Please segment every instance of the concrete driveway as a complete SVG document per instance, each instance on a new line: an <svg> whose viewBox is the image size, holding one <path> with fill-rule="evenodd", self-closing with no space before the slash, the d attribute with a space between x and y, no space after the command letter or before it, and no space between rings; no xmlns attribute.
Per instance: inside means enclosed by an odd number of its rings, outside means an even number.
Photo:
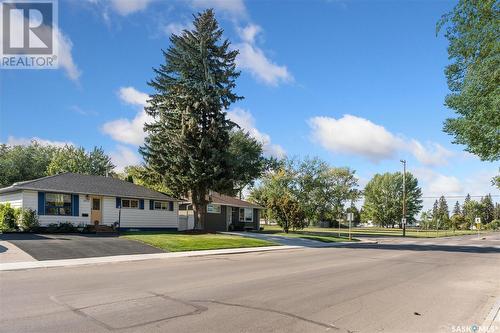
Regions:
<svg viewBox="0 0 500 333"><path fill-rule="evenodd" d="M15 234L1 234L0 240L13 244L18 248L25 252L37 260L46 260L69 259L97 257L136 254L162 253L164 251L139 242L125 239L114 236L89 234Z"/></svg>

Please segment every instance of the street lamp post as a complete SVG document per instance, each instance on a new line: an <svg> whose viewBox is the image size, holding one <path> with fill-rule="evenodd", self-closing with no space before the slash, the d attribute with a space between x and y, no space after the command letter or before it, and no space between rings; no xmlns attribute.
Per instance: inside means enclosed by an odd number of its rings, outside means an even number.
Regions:
<svg viewBox="0 0 500 333"><path fill-rule="evenodd" d="M402 223L403 233L403 237L405 237L406 233L406 160L400 160L403 165L403 214Z"/></svg>

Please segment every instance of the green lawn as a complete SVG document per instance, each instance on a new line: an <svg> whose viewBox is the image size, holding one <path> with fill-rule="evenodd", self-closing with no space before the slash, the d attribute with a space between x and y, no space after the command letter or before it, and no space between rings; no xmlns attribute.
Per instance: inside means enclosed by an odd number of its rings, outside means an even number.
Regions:
<svg viewBox="0 0 500 333"><path fill-rule="evenodd" d="M436 230L424 230L406 229L406 236L415 238L417 237L430 238L454 236L473 234L477 234L477 231L471 230L439 230L437 233ZM374 227L370 228L352 228L352 236L387 236L402 237L402 229L396 228L383 228ZM306 238L302 235L306 235L314 237L339 237L339 232L337 228L330 228L308 227L300 231L290 232L292 234ZM280 234L282 233L282 229L276 225L260 225L264 227L263 233ZM340 237L348 237L348 230L343 228L340 232Z"/></svg>
<svg viewBox="0 0 500 333"><path fill-rule="evenodd" d="M279 245L272 242L256 239L230 235L214 234L185 233L179 232L125 232L121 237L142 242L155 247L171 252L188 251L204 250L221 249L236 248L255 247Z"/></svg>

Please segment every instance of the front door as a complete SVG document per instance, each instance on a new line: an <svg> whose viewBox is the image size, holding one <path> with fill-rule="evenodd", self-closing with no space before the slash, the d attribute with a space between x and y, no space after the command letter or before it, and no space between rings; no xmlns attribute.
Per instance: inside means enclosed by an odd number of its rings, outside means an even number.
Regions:
<svg viewBox="0 0 500 333"><path fill-rule="evenodd" d="M100 197L91 197L91 224L96 225L100 224L102 219L101 202L102 201Z"/></svg>

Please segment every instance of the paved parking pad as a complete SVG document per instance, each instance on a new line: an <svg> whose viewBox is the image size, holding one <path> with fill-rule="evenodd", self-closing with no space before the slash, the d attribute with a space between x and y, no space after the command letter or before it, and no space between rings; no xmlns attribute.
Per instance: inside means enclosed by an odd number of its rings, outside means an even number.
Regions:
<svg viewBox="0 0 500 333"><path fill-rule="evenodd" d="M0 240L6 241L13 244L37 260L50 260L69 259L111 256L121 255L140 254L163 253L164 251L142 243L113 236L89 234L88 235L74 234L4 234L0 236Z"/></svg>

